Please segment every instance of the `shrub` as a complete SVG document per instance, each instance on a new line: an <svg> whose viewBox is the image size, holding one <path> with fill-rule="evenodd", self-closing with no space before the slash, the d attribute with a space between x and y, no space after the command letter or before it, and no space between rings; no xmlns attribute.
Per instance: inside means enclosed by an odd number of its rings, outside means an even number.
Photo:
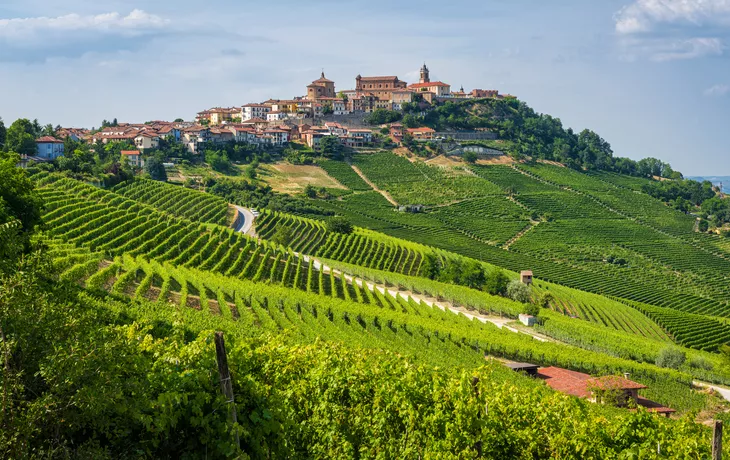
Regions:
<svg viewBox="0 0 730 460"><path fill-rule="evenodd" d="M709 223L707 220L703 219L699 220L698 229L701 232L707 232L709 228Z"/></svg>
<svg viewBox="0 0 730 460"><path fill-rule="evenodd" d="M523 303L529 303L531 298L530 289L527 285L518 280L513 280L508 284L507 289L507 295L513 300Z"/></svg>
<svg viewBox="0 0 730 460"><path fill-rule="evenodd" d="M488 292L493 295L500 295L504 296L507 292L507 286L509 282L509 278L507 276L501 269L496 269L489 273L486 280L485 287Z"/></svg>
<svg viewBox="0 0 730 460"><path fill-rule="evenodd" d="M352 225L346 218L337 216L330 218L327 222L327 230L333 232L343 234L348 234L352 233L353 229Z"/></svg>
<svg viewBox="0 0 730 460"><path fill-rule="evenodd" d="M714 366L710 361L703 357L699 356L694 358L689 362L689 366L696 369L712 370Z"/></svg>
<svg viewBox="0 0 730 460"><path fill-rule="evenodd" d="M672 347L668 347L663 349L662 349L656 359L655 364L660 367L668 368L677 369L686 361L686 354L679 349Z"/></svg>
<svg viewBox="0 0 730 460"><path fill-rule="evenodd" d="M476 162L478 157L476 153L469 151L470 152L465 152L463 155L463 159L468 163L472 163L472 164Z"/></svg>
<svg viewBox="0 0 730 460"><path fill-rule="evenodd" d="M292 229L287 226L279 226L276 231L273 237L272 236L272 241L283 246L288 246L292 239L293 235Z"/></svg>

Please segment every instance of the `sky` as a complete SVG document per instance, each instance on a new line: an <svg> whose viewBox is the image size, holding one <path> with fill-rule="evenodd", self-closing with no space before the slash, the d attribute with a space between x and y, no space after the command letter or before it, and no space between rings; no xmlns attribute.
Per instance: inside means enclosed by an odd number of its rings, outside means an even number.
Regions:
<svg viewBox="0 0 730 460"><path fill-rule="evenodd" d="M0 4L0 115L7 125L20 116L66 127L98 127L103 119L136 122L193 118L196 112L214 106L235 106L268 99L300 96L323 69L339 90L354 88L355 75L395 75L409 82L417 81L419 67L426 61L433 79L450 83L453 89L494 89L517 96L536 110L560 118L566 127L595 130L612 145L615 155L638 159L651 156L662 159L687 175L730 175L730 0L484 0L416 1L280 0L276 2L218 0L210 3L188 0L63 0L3 0Z"/></svg>

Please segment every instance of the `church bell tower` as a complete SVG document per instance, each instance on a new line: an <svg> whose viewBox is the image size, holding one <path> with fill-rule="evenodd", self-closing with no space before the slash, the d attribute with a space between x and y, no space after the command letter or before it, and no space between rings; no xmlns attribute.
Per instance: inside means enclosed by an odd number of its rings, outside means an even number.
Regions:
<svg viewBox="0 0 730 460"><path fill-rule="evenodd" d="M419 83L430 83L429 70L424 62L424 64L420 70L420 78Z"/></svg>

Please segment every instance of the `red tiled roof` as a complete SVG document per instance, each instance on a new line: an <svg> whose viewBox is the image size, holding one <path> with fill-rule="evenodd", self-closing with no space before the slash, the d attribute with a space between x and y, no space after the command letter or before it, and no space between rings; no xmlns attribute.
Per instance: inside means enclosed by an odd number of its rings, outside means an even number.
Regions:
<svg viewBox="0 0 730 460"><path fill-rule="evenodd" d="M646 386L619 376L609 375L591 379L587 381L588 388L594 388L600 390L618 390L641 389L647 388Z"/></svg>
<svg viewBox="0 0 730 460"><path fill-rule="evenodd" d="M44 136L37 139L36 138L36 143L62 143L64 142L51 136Z"/></svg>
<svg viewBox="0 0 730 460"><path fill-rule="evenodd" d="M593 378L590 375L565 369L554 367L542 368L538 372L537 377L545 380L546 384L555 390L571 395L583 398L587 398L591 395L587 388L587 381Z"/></svg>
<svg viewBox="0 0 730 460"><path fill-rule="evenodd" d="M140 155L140 151L136 150L122 150L121 153L123 155Z"/></svg>
<svg viewBox="0 0 730 460"><path fill-rule="evenodd" d="M365 81L386 80L396 80L399 78L396 76L374 76L370 77L360 77L360 80Z"/></svg>
<svg viewBox="0 0 730 460"><path fill-rule="evenodd" d="M411 128L407 129L407 132L411 133L418 132L422 132L426 133L430 132L434 132L436 131L431 128L427 127L422 127L418 128Z"/></svg>
<svg viewBox="0 0 730 460"><path fill-rule="evenodd" d="M440 86L444 87L451 86L449 85L439 81L435 81L437 82L419 83L415 83L408 86L410 88L420 88L436 86Z"/></svg>

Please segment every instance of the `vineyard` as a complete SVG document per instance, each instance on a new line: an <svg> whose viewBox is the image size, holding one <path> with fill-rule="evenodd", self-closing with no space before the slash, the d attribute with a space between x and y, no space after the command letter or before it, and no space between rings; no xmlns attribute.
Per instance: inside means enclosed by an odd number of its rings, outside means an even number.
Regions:
<svg viewBox="0 0 730 460"><path fill-rule="evenodd" d="M420 165L390 154L360 155L355 160L369 178L396 198L415 191L426 198L421 202L433 204L423 213L398 213L375 193L363 193L340 200L317 200L318 206L346 217L357 225L481 260L516 271L529 267L544 280L594 293L705 315L728 316L730 253L722 239L692 233L693 219L636 190L643 179L627 178L623 184L617 175L594 173L590 175L551 165L473 166L471 180L481 180L482 185L475 187L457 203L449 203L444 197L454 189L450 182L438 179L445 174L442 169Z"/></svg>
<svg viewBox="0 0 730 460"><path fill-rule="evenodd" d="M124 182L113 188L112 191L133 200L148 204L158 209L174 215L195 221L212 223L226 226L230 220L228 216L229 210L228 204L221 198L208 194L181 187L150 180L137 180L129 182Z"/></svg>
<svg viewBox="0 0 730 460"><path fill-rule="evenodd" d="M263 284L127 255L102 264L101 254L85 250L74 254L67 246L56 251L56 263L62 271L61 278L78 281L91 289L105 288L117 295L203 311L240 323L247 329L256 328L271 332L287 330L306 343L318 338L338 341L357 347L396 350L435 365L451 365L478 366L485 354L516 360L524 360L546 365L556 365L596 374L608 374L630 370L636 380L649 379L653 387L646 395L683 410L703 405L703 397L690 391L688 376L673 371L560 344L538 342L528 336L500 330L488 323L483 323L436 308L406 300L402 296L392 297L377 290L359 289L356 284L346 285L330 274L319 272L318 280L309 272L305 281L309 289L296 291L276 284ZM683 399L674 399L675 394L681 394ZM75 264L67 263L73 257Z"/></svg>
<svg viewBox="0 0 730 460"><path fill-rule="evenodd" d="M700 411L715 403L711 396L692 389L692 378L730 384L730 378L713 352L729 332L725 324L693 312L656 306L675 295L672 291L645 303L629 303L549 283L540 267L562 267L561 257L571 257L573 253L542 252L523 246L534 236L545 239L544 245L555 244L542 230L556 229L570 244L590 247L590 241L580 242L577 227L554 227L572 221L602 221L620 237L619 217L603 218L587 207L593 200L537 180L516 171L521 180L533 181L534 192L522 194L470 173L455 172L463 181L442 194L437 187L427 200L434 204L422 213L398 213L379 193L362 189L341 198L315 202L345 216L360 227L349 234L332 233L321 220L263 210L256 221L257 240L227 228L227 204L201 198L202 193L138 180L107 191L75 180L45 174L36 178L43 203L44 241L61 280L81 287L81 300L115 316L112 324L140 323L141 332L129 333L134 344L174 336L186 347L207 331L222 330L233 340L231 364L240 398L235 399L242 414L249 414L252 401L271 401L286 409L267 416L282 418L280 452L302 452L320 442L289 424L295 419L309 430L316 419L305 404L317 390L327 408L352 406L352 401L366 396L332 394L333 375L340 375L346 359L370 360L368 374L355 373L337 385L371 395L366 386L386 378L385 356L391 353L404 363L382 394L397 394L422 365L467 383L448 388L451 399L461 391L491 407L480 420L510 420L510 426L499 428L514 434L513 419L500 412L525 409L519 402L505 402L509 394L517 401L529 394L536 406L558 401L608 420L635 415L577 402L548 390L541 382L514 374L497 362L485 364L485 357L562 367L595 375L631 374L631 378L648 386L642 395L683 412ZM493 254L502 254L517 269L529 267L540 274L531 295L552 294L538 329L552 340L543 341L484 320L471 320L472 315L499 315L513 318L525 308L518 302L459 285L419 277L424 260L436 258L444 267L470 262L463 254L489 261ZM676 370L655 366L656 358L672 341L704 351L684 349L690 361ZM606 277L607 285L629 292L662 271L663 264L654 261L653 271L631 284L620 278ZM422 175L449 185L449 171L408 162ZM564 276L594 272L589 259L571 260ZM357 180L344 167L329 165L333 176L354 189ZM615 254L633 261L646 255L626 245ZM457 202L444 201L472 182L471 196ZM488 448L507 457L521 450L495 443ZM243 385L270 389L267 396L249 396ZM664 443L683 431L661 428ZM411 444L431 446L422 451L443 453L424 440L410 440ZM315 372L327 372L320 389L311 379ZM525 228L530 229L506 250L502 246ZM476 375L485 382L478 384L491 394L474 393ZM387 405L388 421L403 411ZM451 253L444 250L456 241L462 250ZM339 448L348 443L332 440L327 449ZM595 446L600 457L615 448ZM651 417L654 429L668 421ZM383 437L359 435L363 443ZM205 408L206 413L223 413L217 406ZM492 439L481 430L473 439ZM545 222L540 214L550 212L555 218ZM319 422L331 428L331 415ZM418 409L409 418L422 416L424 409ZM707 436L700 427L693 438ZM691 289L676 281L674 289ZM711 311L703 303L695 311ZM301 441L306 447L287 449ZM312 356L304 368L294 368ZM654 434L648 437L655 450ZM369 451L382 454L384 447Z"/></svg>

